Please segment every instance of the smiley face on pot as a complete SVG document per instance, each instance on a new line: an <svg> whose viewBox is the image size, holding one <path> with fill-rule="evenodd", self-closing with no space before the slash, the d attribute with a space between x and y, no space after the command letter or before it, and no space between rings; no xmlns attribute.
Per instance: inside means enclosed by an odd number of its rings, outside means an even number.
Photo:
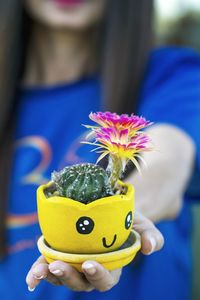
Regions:
<svg viewBox="0 0 200 300"><path fill-rule="evenodd" d="M92 218L85 216L81 216L76 223L76 230L81 234L87 235L91 234L94 229L95 231L95 223L96 223ZM110 243L107 242L106 237L107 236L102 237L102 244L104 248L111 248L115 243L117 239L117 234L115 233ZM124 221L124 226L127 230L131 227L132 223L133 216L132 211L129 211ZM101 222L98 218L97 222L100 224L101 224ZM118 232L118 229L115 231ZM105 235L107 235L106 233L105 231ZM107 229L107 232L108 234L108 230ZM108 225L107 228L108 229Z"/></svg>
<svg viewBox="0 0 200 300"><path fill-rule="evenodd" d="M70 253L102 253L112 251L119 248L127 239L130 233L133 221L134 203L134 190L132 186L126 183L127 191L126 195L116 195L102 198L88 204L84 204L74 200L65 197L55 196L48 198L45 196L44 191L51 183L39 187L37 193L38 213L40 226L46 242L54 249L58 251Z"/></svg>

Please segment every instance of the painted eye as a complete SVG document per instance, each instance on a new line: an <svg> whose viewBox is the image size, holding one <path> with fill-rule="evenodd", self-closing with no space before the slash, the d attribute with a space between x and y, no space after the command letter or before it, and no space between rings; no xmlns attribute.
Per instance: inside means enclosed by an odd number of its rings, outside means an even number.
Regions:
<svg viewBox="0 0 200 300"><path fill-rule="evenodd" d="M132 211L130 211L127 215L125 221L125 228L128 229L129 229L132 223Z"/></svg>
<svg viewBox="0 0 200 300"><path fill-rule="evenodd" d="M94 227L94 222L91 218L84 216L82 217L80 217L76 223L76 227L77 231L81 234L87 234L91 233Z"/></svg>

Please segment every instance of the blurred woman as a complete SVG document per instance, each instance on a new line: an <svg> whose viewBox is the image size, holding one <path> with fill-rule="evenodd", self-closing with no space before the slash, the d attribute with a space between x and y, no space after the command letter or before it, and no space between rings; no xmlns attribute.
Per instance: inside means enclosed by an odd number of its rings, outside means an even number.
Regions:
<svg viewBox="0 0 200 300"><path fill-rule="evenodd" d="M45 297L49 300L61 299L120 299L124 296L128 299L189 299L190 287L191 258L190 249L191 223L188 203L183 196L192 171L195 149L199 160L199 104L197 100L200 95L198 84L200 77L200 60L198 55L190 50L170 48L157 49L152 52L153 40L151 31L152 9L152 1L90 0L24 0L22 4L18 0L1 2L1 39L2 43L0 64L1 70L0 92L1 96L0 126L1 134L1 214L1 247L3 259L0 270L0 295L6 299L41 299ZM108 272L100 265L92 261L83 263L84 276L68 265L58 261L48 265L42 256L38 258L36 242L40 232L37 220L35 197L35 190L38 185L49 180L52 170L61 168L65 165L86 161L95 162L95 154L86 152L79 142L85 133L80 124L88 123L89 111L108 110L120 113L138 113L157 123L148 130L159 152L143 156L150 167L143 171L143 178L130 169L127 180L136 186L137 209L156 222L166 238L166 245L164 250L147 258L141 255L129 266L123 269L123 275L120 280L121 270ZM138 214L135 217L135 228L142 236L142 252L147 255L162 247L163 238L150 221ZM31 291L37 286L33 294L27 291L24 279L27 272L27 283ZM55 288L52 284L64 286Z"/></svg>

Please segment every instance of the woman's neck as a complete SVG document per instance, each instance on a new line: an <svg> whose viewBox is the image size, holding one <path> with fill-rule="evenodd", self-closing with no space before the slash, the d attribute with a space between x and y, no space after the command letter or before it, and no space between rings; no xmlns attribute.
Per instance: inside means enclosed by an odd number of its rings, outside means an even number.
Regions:
<svg viewBox="0 0 200 300"><path fill-rule="evenodd" d="M85 75L90 74L95 72L97 68L96 47L96 36L94 30L78 32L74 32L65 30L57 30L45 27L37 24L33 24L32 31L29 42L25 65L24 73L22 79L22 85L26 86L49 85L59 84L60 83L74 81Z"/></svg>

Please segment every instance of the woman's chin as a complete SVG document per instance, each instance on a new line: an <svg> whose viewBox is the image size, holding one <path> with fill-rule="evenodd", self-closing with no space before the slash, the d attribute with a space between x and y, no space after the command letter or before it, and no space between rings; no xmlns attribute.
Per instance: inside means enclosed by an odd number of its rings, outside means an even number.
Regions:
<svg viewBox="0 0 200 300"><path fill-rule="evenodd" d="M42 0L25 0L24 2L26 11L30 15L33 20L38 21L42 24L46 26L65 29L76 30L82 30L87 29L93 26L97 23L103 18L104 10L104 1L95 0L91 1L85 0L50 0L46 1Z"/></svg>
<svg viewBox="0 0 200 300"><path fill-rule="evenodd" d="M61 8L70 8L70 7L72 8L84 4L85 1L83 0L52 0L50 1L54 2L55 5Z"/></svg>

